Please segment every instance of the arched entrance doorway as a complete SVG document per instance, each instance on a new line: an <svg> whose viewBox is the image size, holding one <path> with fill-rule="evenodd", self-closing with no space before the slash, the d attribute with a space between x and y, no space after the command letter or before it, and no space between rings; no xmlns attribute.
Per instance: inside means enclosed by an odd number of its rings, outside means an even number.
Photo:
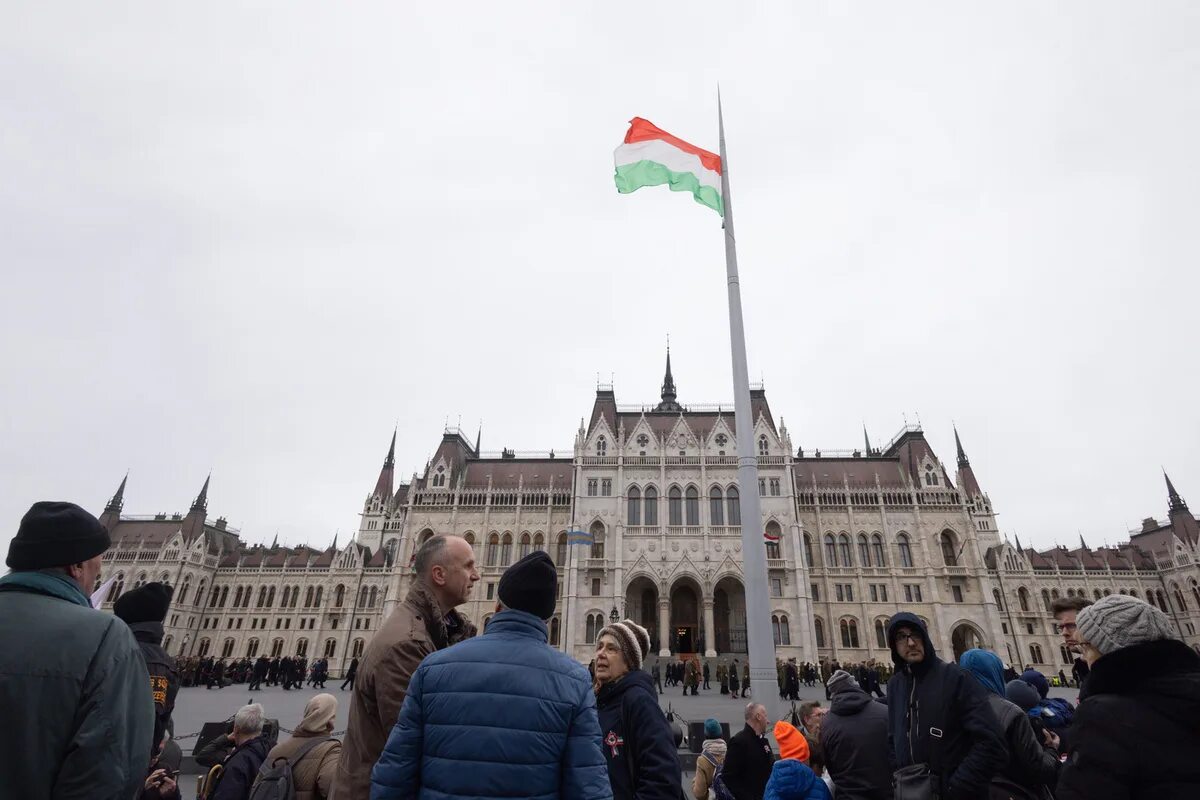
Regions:
<svg viewBox="0 0 1200 800"><path fill-rule="evenodd" d="M717 583L714 592L714 625L715 649L719 654L730 653L747 653L746 612L744 586L733 576L726 576Z"/></svg>
<svg viewBox="0 0 1200 800"><path fill-rule="evenodd" d="M672 587L670 598L670 649L674 654L699 652L701 632L699 611L700 607L699 600L700 594L699 587L689 580L681 580Z"/></svg>
<svg viewBox="0 0 1200 800"><path fill-rule="evenodd" d="M961 622L952 629L951 642L954 654L954 660L956 664L960 658L967 650L987 647L979 630L969 623Z"/></svg>
<svg viewBox="0 0 1200 800"><path fill-rule="evenodd" d="M639 576L629 583L626 591L625 606L625 617L632 620L646 629L650 637L652 651L657 652L659 648L658 623L658 588L654 582L643 576Z"/></svg>

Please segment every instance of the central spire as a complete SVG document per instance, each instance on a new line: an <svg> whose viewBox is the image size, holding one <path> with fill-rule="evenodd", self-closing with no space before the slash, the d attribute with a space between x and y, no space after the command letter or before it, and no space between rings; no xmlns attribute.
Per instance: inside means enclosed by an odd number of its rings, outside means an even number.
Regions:
<svg viewBox="0 0 1200 800"><path fill-rule="evenodd" d="M668 339L665 374L661 390L661 401L654 411L680 412L684 409L676 402L677 396L677 392L671 369L669 343Z"/></svg>
<svg viewBox="0 0 1200 800"><path fill-rule="evenodd" d="M962 446L956 426L954 426L954 433L957 451L957 461L960 468L969 466L969 461Z"/></svg>
<svg viewBox="0 0 1200 800"><path fill-rule="evenodd" d="M1164 469L1163 473L1168 491L1170 506L1170 511L1184 510L1188 509L1186 503L1178 493Z"/></svg>

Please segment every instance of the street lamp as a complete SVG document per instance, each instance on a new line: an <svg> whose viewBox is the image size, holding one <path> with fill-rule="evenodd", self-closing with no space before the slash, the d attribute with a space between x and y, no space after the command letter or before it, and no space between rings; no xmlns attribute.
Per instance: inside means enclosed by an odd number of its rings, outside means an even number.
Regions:
<svg viewBox="0 0 1200 800"><path fill-rule="evenodd" d="M610 613L610 621L615 624L619 621L619 613L615 604Z"/></svg>

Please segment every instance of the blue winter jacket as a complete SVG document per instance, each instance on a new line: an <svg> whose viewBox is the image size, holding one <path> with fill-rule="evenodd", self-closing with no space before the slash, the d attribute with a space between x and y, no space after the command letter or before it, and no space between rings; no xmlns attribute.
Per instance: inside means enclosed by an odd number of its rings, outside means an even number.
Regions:
<svg viewBox="0 0 1200 800"><path fill-rule="evenodd" d="M831 793L822 779L816 776L812 769L800 761L793 759L784 759L776 762L773 766L771 775L764 792L763 800L831 800Z"/></svg>
<svg viewBox="0 0 1200 800"><path fill-rule="evenodd" d="M483 798L532 798L539 800L612 800L592 687L586 667L547 645L546 623L525 612L504 609L490 620L483 634L427 656L412 677L401 713L371 776L371 800Z"/></svg>

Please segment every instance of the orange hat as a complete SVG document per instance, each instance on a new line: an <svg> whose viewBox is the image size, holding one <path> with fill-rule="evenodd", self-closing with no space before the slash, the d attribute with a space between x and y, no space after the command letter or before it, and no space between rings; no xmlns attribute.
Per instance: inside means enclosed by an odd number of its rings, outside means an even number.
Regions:
<svg viewBox="0 0 1200 800"><path fill-rule="evenodd" d="M774 735L779 745L781 759L792 759L807 763L810 756L809 746L803 734L788 722L780 721L774 725Z"/></svg>

